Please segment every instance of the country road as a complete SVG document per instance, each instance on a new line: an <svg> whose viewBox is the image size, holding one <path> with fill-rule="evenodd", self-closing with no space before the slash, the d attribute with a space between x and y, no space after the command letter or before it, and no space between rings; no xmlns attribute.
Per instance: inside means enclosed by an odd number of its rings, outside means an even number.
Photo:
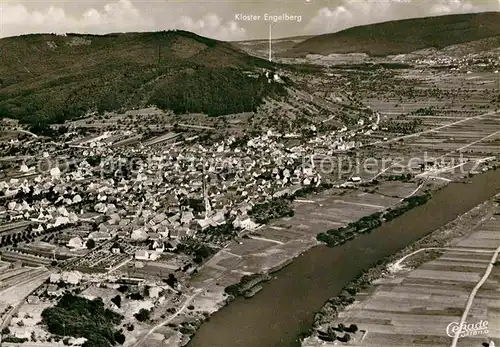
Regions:
<svg viewBox="0 0 500 347"><path fill-rule="evenodd" d="M147 338L149 336L154 333L157 329L168 324L169 323L185 310L196 296L197 296L204 291L200 289L200 291L194 294L187 298L182 307L171 316L167 319L153 327L138 341L133 345L133 347L137 347L142 345Z"/></svg>
<svg viewBox="0 0 500 347"><path fill-rule="evenodd" d="M490 262L483 276L473 289L469 296L467 303L458 326L461 327L466 321L474 299L477 292L480 288L487 280L491 272L500 252L500 245L496 250L492 257ZM458 329L455 333L451 346L452 347L456 347L461 333L463 329Z"/></svg>

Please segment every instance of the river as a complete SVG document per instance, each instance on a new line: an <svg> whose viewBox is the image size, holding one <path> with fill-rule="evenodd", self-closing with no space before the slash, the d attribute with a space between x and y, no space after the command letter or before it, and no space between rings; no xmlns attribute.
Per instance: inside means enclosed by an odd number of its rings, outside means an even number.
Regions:
<svg viewBox="0 0 500 347"><path fill-rule="evenodd" d="M289 266L274 274L275 278L264 285L263 289L251 299L239 298L213 315L210 320L201 325L188 347L295 347L300 345L298 338L301 332L307 331L312 325L313 316L329 298L336 296L344 286L380 260L402 249L500 192L500 169L475 176L469 183L452 183L435 193L430 201L383 225L370 233L361 235L343 245L333 248L322 246L314 247L297 258Z"/></svg>

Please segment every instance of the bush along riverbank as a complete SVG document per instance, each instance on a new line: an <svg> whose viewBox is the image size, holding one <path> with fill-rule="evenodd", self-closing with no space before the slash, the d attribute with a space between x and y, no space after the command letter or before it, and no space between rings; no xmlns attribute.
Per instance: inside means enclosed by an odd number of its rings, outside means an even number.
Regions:
<svg viewBox="0 0 500 347"><path fill-rule="evenodd" d="M331 229L325 232L317 234L317 240L325 243L330 247L334 247L342 244L349 240L355 238L357 234L367 233L381 226L383 222L389 221L399 216L416 207L424 204L431 198L431 194L428 192L422 195L414 196L404 199L397 207L388 209L381 212L377 212L367 216L363 217L357 221L336 229Z"/></svg>
<svg viewBox="0 0 500 347"><path fill-rule="evenodd" d="M239 283L230 285L225 288L225 293L229 295L228 301L242 295L248 298L256 294L261 288L261 286L257 286L262 282L269 281L271 278L270 274L264 273L256 273L258 274L246 275L242 277Z"/></svg>
<svg viewBox="0 0 500 347"><path fill-rule="evenodd" d="M292 263L294 258L291 258L270 269L266 272L257 273L249 275L246 275L241 278L239 283L230 285L226 287L224 291L228 296L226 303L227 304L239 296L243 296L246 298L251 298L260 291L263 287L260 283L266 282L272 279L272 274L281 270L286 267Z"/></svg>

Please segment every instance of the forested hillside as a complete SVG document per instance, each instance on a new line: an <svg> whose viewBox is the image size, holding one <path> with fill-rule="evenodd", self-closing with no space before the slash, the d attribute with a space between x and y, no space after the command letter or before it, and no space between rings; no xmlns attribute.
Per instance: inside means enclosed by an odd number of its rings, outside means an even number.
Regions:
<svg viewBox="0 0 500 347"><path fill-rule="evenodd" d="M100 112L153 104L179 112L202 112L213 115L253 110L267 96L284 92L283 86L275 83L269 83L265 77L252 77L245 71L254 71L262 68L273 69L274 65L265 60L252 57L228 44L183 31L165 31L152 33L135 33L100 35L67 34L66 36L45 34L7 38L0 40L0 116L14 118L38 126L53 122L80 117L89 111L96 110Z"/></svg>
<svg viewBox="0 0 500 347"><path fill-rule="evenodd" d="M479 40L500 35L500 12L486 12L480 13L462 14L400 20L354 27L335 33L320 35L311 38L299 43L282 55L287 56L303 56L307 54L319 54L326 55L334 53L366 53L372 56L385 56L395 54L408 53L418 50L432 47L438 49L457 44Z"/></svg>

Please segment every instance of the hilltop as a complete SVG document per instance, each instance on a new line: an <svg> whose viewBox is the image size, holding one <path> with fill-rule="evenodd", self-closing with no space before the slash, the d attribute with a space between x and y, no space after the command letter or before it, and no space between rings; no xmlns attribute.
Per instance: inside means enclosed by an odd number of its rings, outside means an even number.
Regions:
<svg viewBox="0 0 500 347"><path fill-rule="evenodd" d="M254 71L260 68L273 69L274 65L265 60L253 57L230 44L200 36L186 31L163 31L163 32L96 35L72 34L61 35L49 34L36 34L0 39L0 116L14 118L37 125L80 117L89 111L111 111L146 105L155 105L178 112L201 112L214 115L253 110L267 95L282 91L279 85L269 83L265 77L250 77L246 71Z"/></svg>
<svg viewBox="0 0 500 347"><path fill-rule="evenodd" d="M305 56L307 54L317 54L326 55L336 53L364 53L374 56L383 56L407 53L431 47L438 49L450 46L500 35L500 12L485 12L481 13L452 15L392 21L355 27L335 33L316 36L299 43L281 55L291 57Z"/></svg>

